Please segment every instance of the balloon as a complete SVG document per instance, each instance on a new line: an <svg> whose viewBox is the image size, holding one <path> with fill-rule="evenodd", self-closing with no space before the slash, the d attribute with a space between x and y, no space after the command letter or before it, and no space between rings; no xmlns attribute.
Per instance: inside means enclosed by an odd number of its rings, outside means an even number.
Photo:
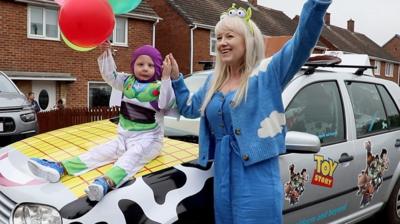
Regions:
<svg viewBox="0 0 400 224"><path fill-rule="evenodd" d="M61 36L66 45L73 49L77 51L83 51L81 52L89 51L93 49L95 49L95 47L89 48L80 47L76 45L75 45L72 43L61 33Z"/></svg>
<svg viewBox="0 0 400 224"><path fill-rule="evenodd" d="M112 9L107 0L69 0L65 2L63 7L61 7L59 15L59 25L62 32L69 41L75 45L85 48L93 48L104 42L112 33L115 23L114 15Z"/></svg>
<svg viewBox="0 0 400 224"><path fill-rule="evenodd" d="M127 13L131 11L137 7L141 2L141 0L108 0L108 1L112 7L114 14L120 14Z"/></svg>

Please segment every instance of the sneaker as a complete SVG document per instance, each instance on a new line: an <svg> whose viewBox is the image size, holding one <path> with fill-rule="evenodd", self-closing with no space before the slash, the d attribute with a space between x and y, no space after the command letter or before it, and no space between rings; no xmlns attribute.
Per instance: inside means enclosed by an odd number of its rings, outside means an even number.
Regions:
<svg viewBox="0 0 400 224"><path fill-rule="evenodd" d="M64 174L64 170L63 166L59 163L53 161L49 161L44 159L35 158L31 158L28 162L28 166L31 172L35 175L42 178L47 180L52 183L58 182L63 175Z"/></svg>
<svg viewBox="0 0 400 224"><path fill-rule="evenodd" d="M85 193L86 193L90 201L100 201L108 191L109 190L109 186L105 178L103 177L101 177L96 179L95 178L94 182L89 185L87 189L85 189Z"/></svg>

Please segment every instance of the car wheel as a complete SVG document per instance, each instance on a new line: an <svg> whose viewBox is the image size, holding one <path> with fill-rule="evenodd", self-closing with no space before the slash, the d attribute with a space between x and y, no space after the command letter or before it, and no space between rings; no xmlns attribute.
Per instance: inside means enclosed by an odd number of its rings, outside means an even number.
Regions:
<svg viewBox="0 0 400 224"><path fill-rule="evenodd" d="M383 216L386 220L385 224L386 223L391 224L396 224L400 223L400 178L396 183L391 193L388 201L385 207L383 212Z"/></svg>

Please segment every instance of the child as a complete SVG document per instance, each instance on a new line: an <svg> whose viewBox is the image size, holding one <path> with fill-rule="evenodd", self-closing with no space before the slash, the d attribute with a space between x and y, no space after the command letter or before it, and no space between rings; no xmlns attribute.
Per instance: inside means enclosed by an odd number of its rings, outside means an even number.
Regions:
<svg viewBox="0 0 400 224"><path fill-rule="evenodd" d="M169 77L171 70L171 63L167 56L163 63L160 52L151 46L147 45L141 47L133 52L131 60L131 68L133 75L128 76L117 72L109 44L105 43L107 50L97 59L103 79L114 88L123 91L118 128L118 138L98 146L79 156L58 162L35 158L28 161L28 165L33 174L46 179L50 182L58 182L63 175L78 175L108 163L116 161L111 169L107 171L105 175L94 180L85 191L91 201L100 201L106 193L122 184L135 174L147 163L159 155L162 147L163 137L163 115L172 109L175 102L175 97Z"/></svg>

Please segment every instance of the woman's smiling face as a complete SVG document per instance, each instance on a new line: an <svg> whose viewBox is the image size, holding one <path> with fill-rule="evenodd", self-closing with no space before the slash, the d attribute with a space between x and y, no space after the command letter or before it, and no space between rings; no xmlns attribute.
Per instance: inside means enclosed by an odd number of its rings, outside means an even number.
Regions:
<svg viewBox="0 0 400 224"><path fill-rule="evenodd" d="M243 62L245 54L245 42L243 36L231 30L221 30L221 32L217 33L217 48L219 55L220 53L221 61L228 65L232 65L235 64L239 65Z"/></svg>

